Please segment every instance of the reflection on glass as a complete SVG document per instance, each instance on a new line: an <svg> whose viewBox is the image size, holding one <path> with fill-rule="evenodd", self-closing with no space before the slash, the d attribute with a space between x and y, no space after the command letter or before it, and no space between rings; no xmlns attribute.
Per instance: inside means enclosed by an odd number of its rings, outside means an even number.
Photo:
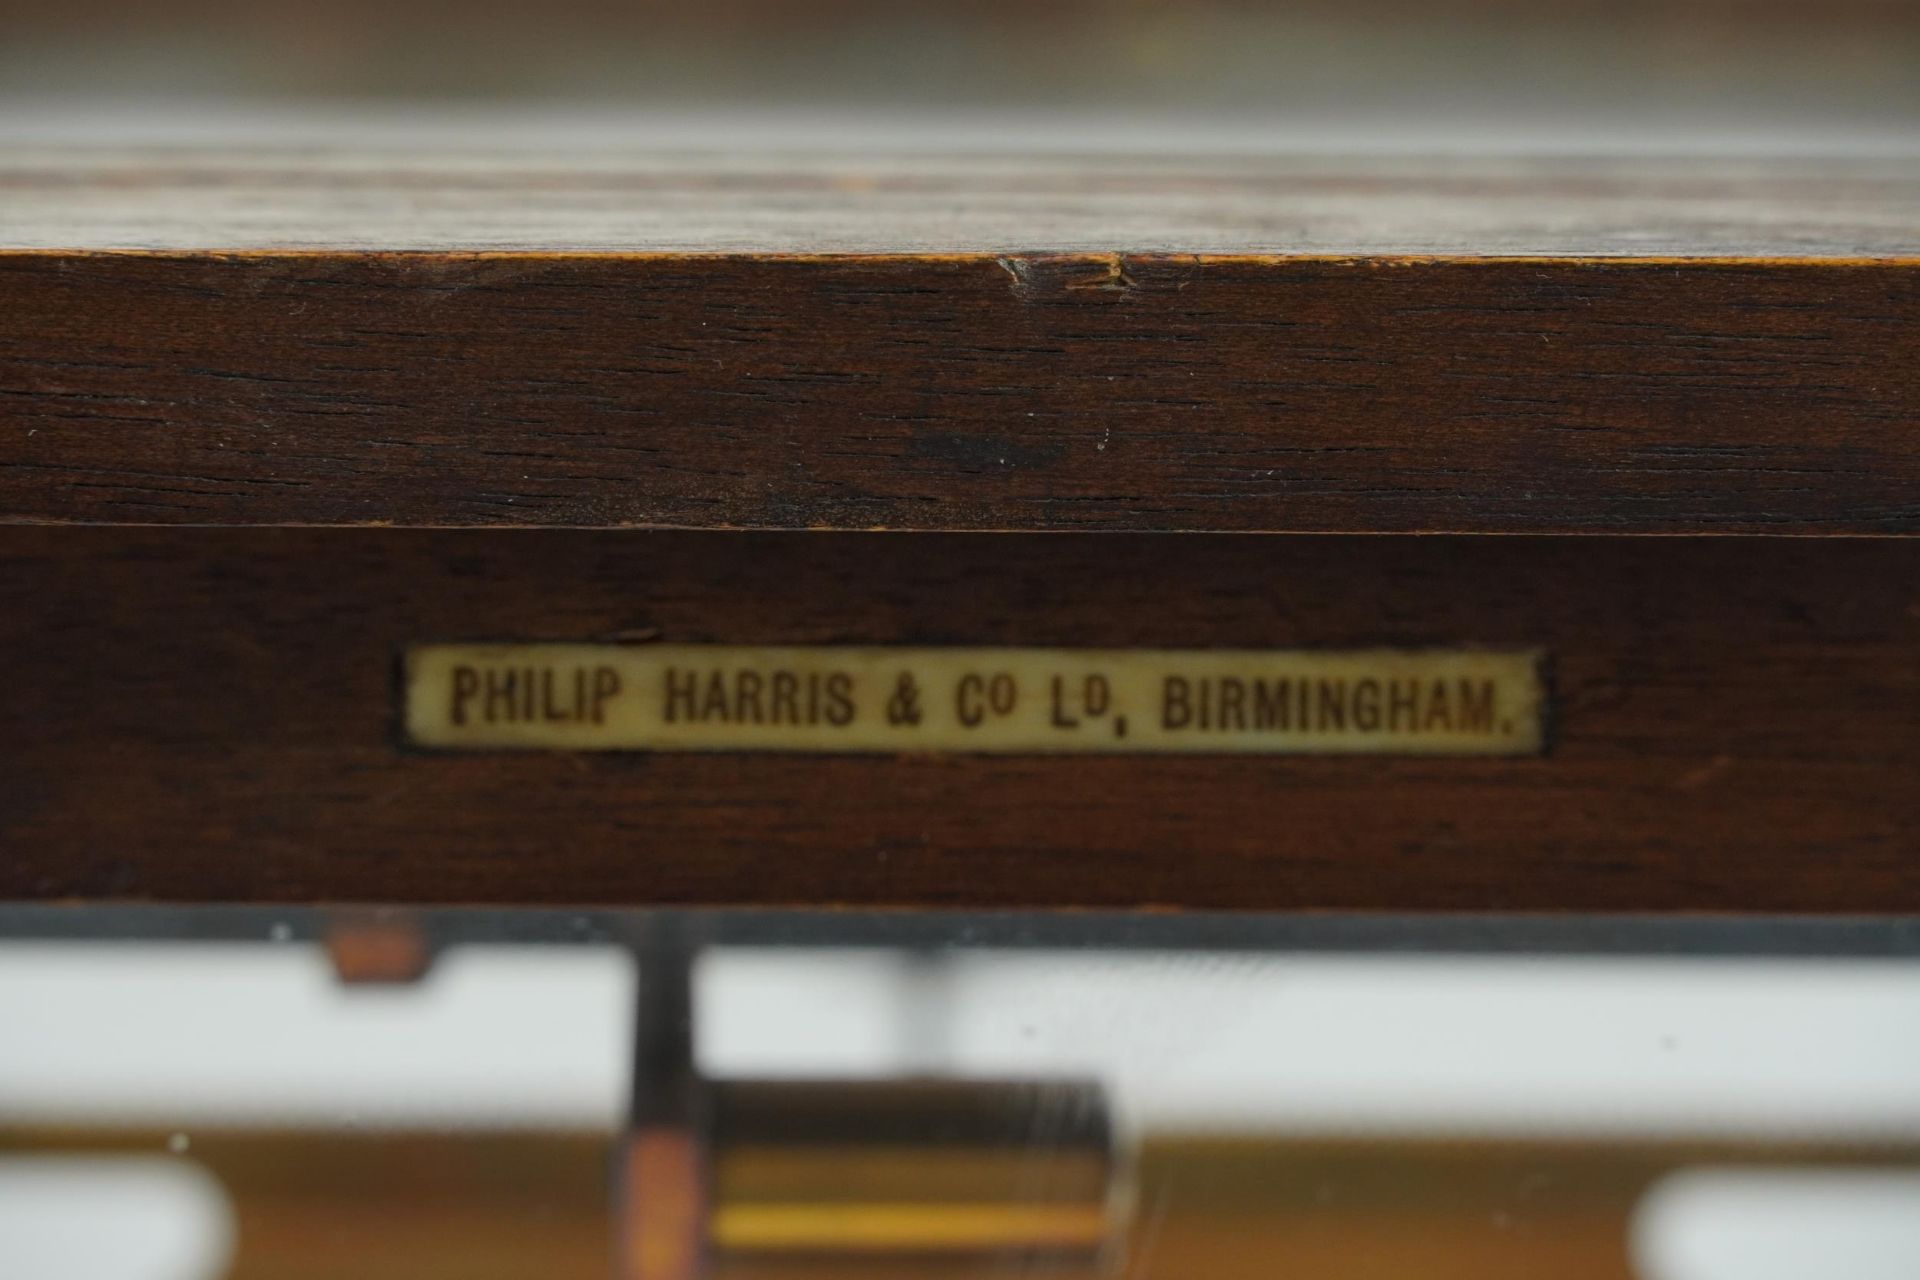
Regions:
<svg viewBox="0 0 1920 1280"><path fill-rule="evenodd" d="M213 1280L217 1277L707 1277L1112 1276L1130 1280L1561 1278L1604 1280L1895 1280L1920 1271L1920 971L1895 930L1866 947L1688 946L1685 926L1615 947L1535 947L1540 935L1438 946L1410 925L1403 948L1307 945L1282 933L1209 948L1203 930L1083 920L1066 932L931 918L878 931L827 916L732 930L717 916L536 928L447 914L384 922L390 936L232 915L161 942L139 922L108 929L73 916L70 931L39 921L0 944L0 1267L7 1280ZM657 1000L684 967L691 976L662 1030L648 1030L649 973ZM661 961L660 936L685 944L678 961Z"/></svg>

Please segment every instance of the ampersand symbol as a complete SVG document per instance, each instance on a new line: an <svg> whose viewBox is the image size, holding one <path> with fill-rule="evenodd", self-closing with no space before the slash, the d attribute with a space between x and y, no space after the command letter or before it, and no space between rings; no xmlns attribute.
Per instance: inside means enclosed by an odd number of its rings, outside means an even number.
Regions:
<svg viewBox="0 0 1920 1280"><path fill-rule="evenodd" d="M915 726L921 723L922 715L919 705L919 689L911 672L903 672L897 679L895 688L887 704L886 711L889 724Z"/></svg>

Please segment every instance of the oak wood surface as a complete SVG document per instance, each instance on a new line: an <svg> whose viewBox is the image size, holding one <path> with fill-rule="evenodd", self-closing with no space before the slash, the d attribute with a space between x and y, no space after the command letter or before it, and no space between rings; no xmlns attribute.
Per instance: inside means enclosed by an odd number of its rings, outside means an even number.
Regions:
<svg viewBox="0 0 1920 1280"><path fill-rule="evenodd" d="M196 130L163 114L38 132L0 125L0 250L25 252L657 254L680 255L1193 255L1314 257L1911 259L1920 256L1920 149L1842 133L1765 149L1741 134L1683 129L1669 150L1643 133L1505 135L1455 123L1452 133L1332 123L1316 131L1256 120L1128 119L1111 123L1037 115L954 120L905 113L897 122L837 123L794 112L784 116L587 118L572 127L490 116L471 126L405 117L300 129L222 116Z"/></svg>
<svg viewBox="0 0 1920 1280"><path fill-rule="evenodd" d="M0 712L0 899L174 901L1106 907L1328 910L1895 913L1920 911L1912 836L1920 817L1920 543L1902 539L1265 538L1074 535L1031 537L335 530L12 529L0 531L0 594L0 648L9 663ZM1516 760L1334 758L415 754L395 743L395 655L407 643L502 636L707 642L1205 646L1540 645L1551 656L1555 741L1545 757Z"/></svg>

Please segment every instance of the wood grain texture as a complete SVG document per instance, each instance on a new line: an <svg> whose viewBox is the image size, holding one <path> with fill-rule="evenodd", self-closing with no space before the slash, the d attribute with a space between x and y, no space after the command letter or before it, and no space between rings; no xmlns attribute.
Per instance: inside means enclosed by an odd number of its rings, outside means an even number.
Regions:
<svg viewBox="0 0 1920 1280"><path fill-rule="evenodd" d="M1912 258L1920 254L1920 157L1902 132L1894 145L1844 134L1798 143L1817 159L1755 150L1752 137L1683 131L1677 153L1651 151L1645 133L1510 138L1483 125L1440 124L1436 133L1332 123L1306 132L1264 120L1148 119L1101 125L1040 114L971 123L920 114L849 126L793 113L779 116L585 119L570 129L505 116L464 126L379 117L370 126L293 130L241 116L191 129L165 116L51 130L40 142L0 125L0 249L33 252L247 252L760 255L1186 255L1349 257L1750 258ZM1460 153L1477 138L1495 151Z"/></svg>
<svg viewBox="0 0 1920 1280"><path fill-rule="evenodd" d="M1553 533L1915 533L1920 515L1920 262L1495 260L1020 253L902 256L15 253L0 262L0 522L831 529Z"/></svg>
<svg viewBox="0 0 1920 1280"><path fill-rule="evenodd" d="M1920 910L1913 832L1920 821L1920 543L1907 540L970 536L18 528L0 531L0 595L0 649L9 660L0 713L0 899L176 901L1216 908L1254 910L1912 913ZM1552 653L1556 742L1544 758L1515 760L412 754L395 745L395 663L400 646L425 639L623 636L694 642L1205 646L1540 645Z"/></svg>

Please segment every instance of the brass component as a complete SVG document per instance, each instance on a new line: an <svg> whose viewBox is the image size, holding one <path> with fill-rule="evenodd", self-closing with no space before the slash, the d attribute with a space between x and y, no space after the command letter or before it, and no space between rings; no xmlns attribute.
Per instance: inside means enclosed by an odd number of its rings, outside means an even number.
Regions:
<svg viewBox="0 0 1920 1280"><path fill-rule="evenodd" d="M628 1197L629 1211L620 1220L623 1231L621 1246L627 1275L637 1280L697 1280L704 1272L703 1240L708 1203L705 1162L699 1141L689 1132L663 1127L638 1129L627 1140L621 1183Z"/></svg>
<svg viewBox="0 0 1920 1280"><path fill-rule="evenodd" d="M1920 1148L1911 1143L1427 1138L1307 1138L1277 1134L1222 1138L1162 1134L1146 1136L1130 1159L1137 1210L1111 1215L1126 1247L1085 1263L1085 1272L1130 1280L1417 1280L1439 1276L1494 1280L1636 1280L1628 1245L1632 1218L1649 1190L1670 1173L1692 1168L1863 1170L1920 1168ZM197 1165L216 1178L233 1204L237 1252L226 1280L418 1280L608 1280L607 1133L294 1131L195 1129L190 1150L171 1157ZM714 1249L709 1280L1062 1280L1073 1254L948 1248L918 1253L798 1248L782 1252L743 1243ZM167 1152L171 1130L0 1128L0 1157L140 1155ZM715 1180L756 1210L777 1206L776 1184L799 1190L833 1180L831 1157L793 1150L793 1163L770 1160L772 1144L753 1144ZM978 1186L980 1173L950 1147L937 1161L906 1153L920 1188ZM1068 1186L1089 1168L1044 1145L1036 1154L1043 1185ZM847 1181L883 1180L895 1171L864 1156ZM850 1185L837 1202L856 1202Z"/></svg>
<svg viewBox="0 0 1920 1280"><path fill-rule="evenodd" d="M713 1085L713 1170L709 1257L716 1277L811 1276L822 1262L888 1273L909 1263L947 1274L1093 1274L1118 1236L1112 1140L1101 1092L1092 1085L994 1082L877 1081L854 1083L738 1083Z"/></svg>

